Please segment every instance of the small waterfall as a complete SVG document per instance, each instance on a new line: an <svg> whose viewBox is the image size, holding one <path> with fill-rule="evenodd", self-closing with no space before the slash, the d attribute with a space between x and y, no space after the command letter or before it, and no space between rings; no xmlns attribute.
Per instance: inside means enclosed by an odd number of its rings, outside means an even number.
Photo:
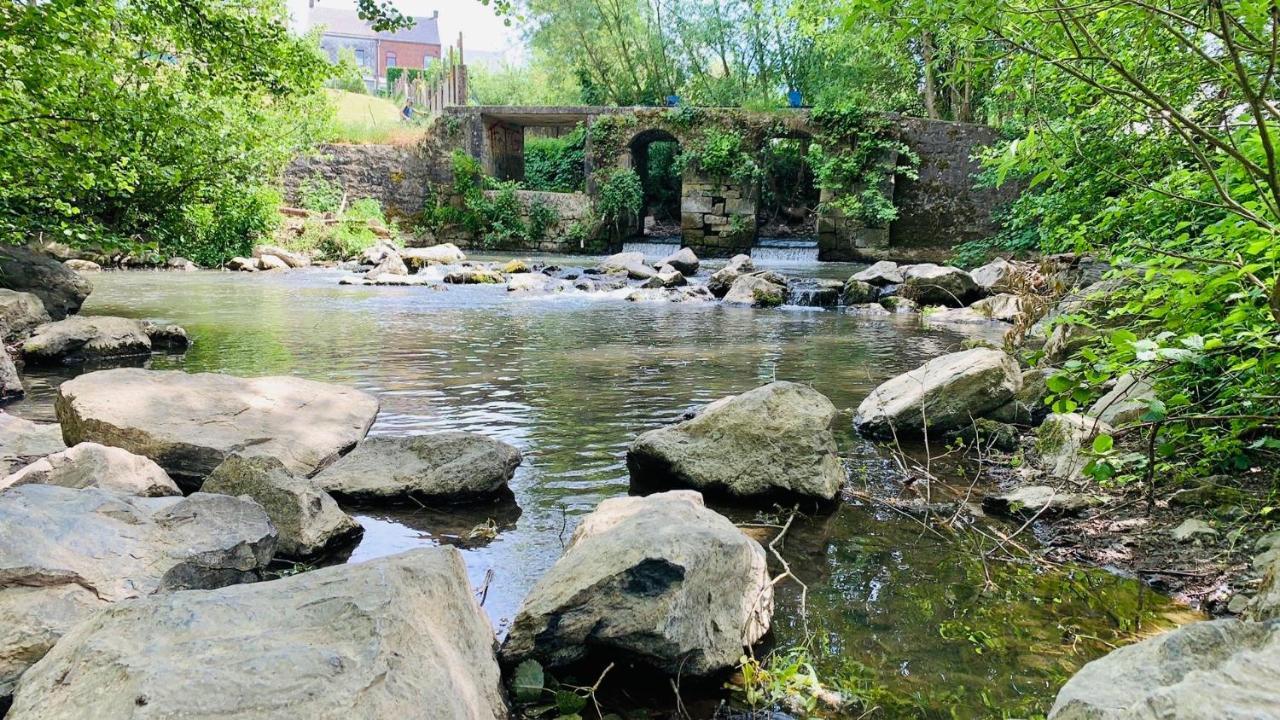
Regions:
<svg viewBox="0 0 1280 720"><path fill-rule="evenodd" d="M816 240L803 238L798 239L786 238L761 238L751 250L750 254L753 260L762 264L805 264L816 263L818 259L818 245Z"/></svg>
<svg viewBox="0 0 1280 720"><path fill-rule="evenodd" d="M624 242L622 252L641 252L647 261L654 262L663 259L676 252L681 248L680 238L660 238L652 240L641 240Z"/></svg>

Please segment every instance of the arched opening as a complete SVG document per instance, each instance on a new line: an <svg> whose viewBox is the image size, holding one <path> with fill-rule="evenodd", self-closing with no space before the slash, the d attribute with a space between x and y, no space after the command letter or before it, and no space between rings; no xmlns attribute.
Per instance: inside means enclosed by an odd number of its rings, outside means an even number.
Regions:
<svg viewBox="0 0 1280 720"><path fill-rule="evenodd" d="M817 210L820 200L820 195L808 157L813 138L801 131L785 136L767 138L762 148L761 157L763 173L757 210L761 237L778 238L815 238Z"/></svg>
<svg viewBox="0 0 1280 720"><path fill-rule="evenodd" d="M682 187L682 171L679 164L680 144L671 133L658 129L650 129L637 134L628 146L632 167L640 178L644 193L643 205L634 234L655 240L678 238L681 232L680 221L680 211Z"/></svg>

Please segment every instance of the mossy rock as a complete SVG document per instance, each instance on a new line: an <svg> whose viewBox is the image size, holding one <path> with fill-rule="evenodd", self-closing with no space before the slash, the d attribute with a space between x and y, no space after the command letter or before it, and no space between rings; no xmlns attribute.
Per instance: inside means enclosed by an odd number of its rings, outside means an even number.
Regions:
<svg viewBox="0 0 1280 720"><path fill-rule="evenodd" d="M1210 478L1202 481L1192 488L1180 491L1170 497L1169 504L1176 507L1186 507L1219 508L1244 505L1248 504L1251 498L1249 494L1242 490L1224 483L1230 482L1229 478Z"/></svg>

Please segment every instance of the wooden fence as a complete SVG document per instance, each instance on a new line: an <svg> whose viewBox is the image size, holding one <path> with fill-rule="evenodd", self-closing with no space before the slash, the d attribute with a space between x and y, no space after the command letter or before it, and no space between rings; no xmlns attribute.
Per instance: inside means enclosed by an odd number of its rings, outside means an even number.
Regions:
<svg viewBox="0 0 1280 720"><path fill-rule="evenodd" d="M467 102L467 67L464 61L462 38L460 33L456 49L451 47L440 61L443 65L440 72L430 80L419 78L411 81L404 73L397 79L393 87L393 94L404 97L413 100L416 112L425 115L435 114L449 106L465 106Z"/></svg>

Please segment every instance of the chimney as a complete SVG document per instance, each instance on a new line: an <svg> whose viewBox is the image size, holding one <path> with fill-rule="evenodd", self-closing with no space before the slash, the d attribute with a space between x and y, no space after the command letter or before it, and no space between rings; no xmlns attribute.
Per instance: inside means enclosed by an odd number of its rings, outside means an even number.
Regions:
<svg viewBox="0 0 1280 720"><path fill-rule="evenodd" d="M432 20L437 20L439 15L439 11L435 10L434 12L433 10Z"/></svg>

